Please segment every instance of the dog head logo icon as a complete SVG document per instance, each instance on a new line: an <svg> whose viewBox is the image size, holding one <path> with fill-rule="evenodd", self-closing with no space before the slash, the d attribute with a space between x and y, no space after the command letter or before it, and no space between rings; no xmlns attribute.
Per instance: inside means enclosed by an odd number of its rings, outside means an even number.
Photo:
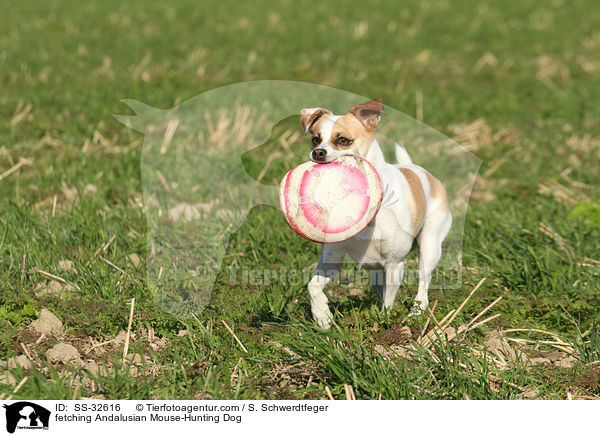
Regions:
<svg viewBox="0 0 600 436"><path fill-rule="evenodd" d="M17 428L32 429L40 428L41 429L47 429L49 425L49 421L51 413L50 411L43 407L31 402L22 401L8 405L4 405L6 417L6 428L9 433L14 433Z"/></svg>

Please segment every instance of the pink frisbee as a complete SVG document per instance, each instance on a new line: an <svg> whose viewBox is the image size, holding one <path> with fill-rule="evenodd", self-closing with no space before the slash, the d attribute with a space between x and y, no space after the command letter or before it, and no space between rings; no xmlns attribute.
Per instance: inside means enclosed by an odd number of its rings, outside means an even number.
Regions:
<svg viewBox="0 0 600 436"><path fill-rule="evenodd" d="M366 160L353 156L343 156L332 163L320 164L308 161L289 171L282 180L280 188L280 197L281 207L289 224L300 235L310 240L323 243L339 242L355 235L365 228L377 213L381 204L383 193L381 180L375 168Z"/></svg>

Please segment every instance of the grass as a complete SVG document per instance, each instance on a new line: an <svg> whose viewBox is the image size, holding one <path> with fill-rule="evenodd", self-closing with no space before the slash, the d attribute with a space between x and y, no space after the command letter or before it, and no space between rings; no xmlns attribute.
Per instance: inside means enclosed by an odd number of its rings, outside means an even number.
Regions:
<svg viewBox="0 0 600 436"><path fill-rule="evenodd" d="M600 56L600 12L592 1L554 2L544 5L534 1L482 2L410 2L399 7L394 2L331 4L321 2L302 8L292 2L281 2L276 10L261 4L244 5L228 1L167 4L156 2L103 3L33 2L7 9L0 20L0 197L0 361L24 354L21 342L32 357L32 368L10 370L16 383L28 377L14 398L326 398L326 385L335 398L345 398L345 385L351 385L357 398L434 398L509 399L536 396L540 398L597 397L600 393L598 322L600 219L598 214L600 141ZM319 246L297 237L274 208L258 206L231 237L210 299L205 309L179 318L158 309L145 262L149 229L142 206L142 134L126 128L111 115L129 111L119 100L128 97L165 110L217 86L256 79L282 79L324 84L373 98L382 97L385 104L411 115L461 143L483 160L465 221L462 288L430 292L437 320L458 307L483 276L487 279L452 324L464 325L498 297L504 297L487 315L502 314L457 341L442 337L427 349L414 343L427 318L408 322L413 339L385 335L402 327L415 289L403 284L394 311L381 314L378 301L364 285L334 284L327 290L336 312L336 326L324 333L312 325L304 279L266 285L229 280L230 267L252 270L307 269L318 259ZM547 364L531 367L513 361L501 369L473 350L482 350L489 332L516 328L551 330L574 347L579 360L570 368ZM85 362L95 361L100 368L94 375L72 364L49 363L45 352L60 341L75 345ZM47 307L64 323L65 336L40 339L26 327ZM113 339L128 326L130 298L136 299L129 359L122 363L122 344L112 343L89 350L92 345ZM60 277L80 290L37 296L51 280L39 270ZM251 175L260 174L265 156L248 154L245 162ZM278 160L264 175L263 184L276 183L286 161ZM303 154L309 141L298 135L293 151ZM0 383L0 395L11 396L15 385ZM249 352L243 350L221 321L226 321ZM408 359L392 352L413 346ZM539 343L540 356L556 350ZM74 268L60 268L60 260L71 260ZM183 241L186 227L174 236ZM292 129L293 118L281 126Z"/></svg>

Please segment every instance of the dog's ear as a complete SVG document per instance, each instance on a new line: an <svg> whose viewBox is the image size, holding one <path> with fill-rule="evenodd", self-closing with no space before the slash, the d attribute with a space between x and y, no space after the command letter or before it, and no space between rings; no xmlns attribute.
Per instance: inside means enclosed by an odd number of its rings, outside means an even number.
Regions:
<svg viewBox="0 0 600 436"><path fill-rule="evenodd" d="M314 123L322 116L326 114L330 114L331 112L325 109L321 108L306 108L301 110L301 115L300 119L304 130L304 134L306 134Z"/></svg>
<svg viewBox="0 0 600 436"><path fill-rule="evenodd" d="M368 131L374 130L378 125L381 118L381 114L385 114L382 99L378 98L352 107L349 112L351 113L359 119Z"/></svg>

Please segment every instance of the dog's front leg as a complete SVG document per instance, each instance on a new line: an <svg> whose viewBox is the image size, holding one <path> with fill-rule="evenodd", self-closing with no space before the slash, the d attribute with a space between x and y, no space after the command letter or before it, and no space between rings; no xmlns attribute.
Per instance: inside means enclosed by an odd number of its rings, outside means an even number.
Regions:
<svg viewBox="0 0 600 436"><path fill-rule="evenodd" d="M399 262L390 262L385 267L385 287L383 291L383 309L390 309L393 307L395 300L397 294L403 278L404 268L404 261Z"/></svg>
<svg viewBox="0 0 600 436"><path fill-rule="evenodd" d="M343 258L344 253L339 253L332 249L330 245L324 245L321 257L318 263L317 269L315 274L307 286L311 301L311 310L314 319L321 328L328 329L331 327L332 315L328 307L328 300L323 290L335 275L339 273Z"/></svg>

